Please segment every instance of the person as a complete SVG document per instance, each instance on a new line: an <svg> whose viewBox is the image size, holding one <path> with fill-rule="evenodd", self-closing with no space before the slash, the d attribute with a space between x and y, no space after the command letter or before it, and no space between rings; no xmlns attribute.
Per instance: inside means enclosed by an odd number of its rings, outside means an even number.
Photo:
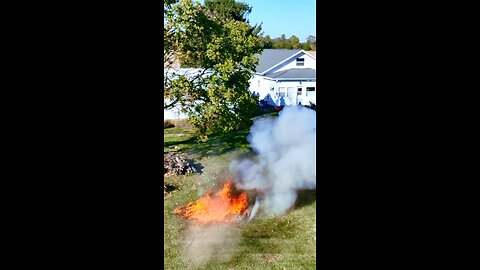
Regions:
<svg viewBox="0 0 480 270"><path fill-rule="evenodd" d="M276 109L277 111L281 111L284 107L286 104L285 99L282 95L282 97L279 97L281 98L277 100L277 104Z"/></svg>

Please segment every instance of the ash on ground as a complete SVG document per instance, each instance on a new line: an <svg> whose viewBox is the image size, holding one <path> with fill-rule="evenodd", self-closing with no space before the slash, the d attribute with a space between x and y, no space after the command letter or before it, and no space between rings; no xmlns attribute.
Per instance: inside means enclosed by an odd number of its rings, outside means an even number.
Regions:
<svg viewBox="0 0 480 270"><path fill-rule="evenodd" d="M188 173L193 173L197 172L197 170L191 163L188 159L181 155L176 153L170 152L165 154L164 155L164 174L165 176L172 175L184 175Z"/></svg>

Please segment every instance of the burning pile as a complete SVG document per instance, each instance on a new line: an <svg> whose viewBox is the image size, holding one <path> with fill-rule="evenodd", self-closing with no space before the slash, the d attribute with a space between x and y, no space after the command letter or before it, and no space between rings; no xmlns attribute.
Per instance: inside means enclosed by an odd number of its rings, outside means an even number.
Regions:
<svg viewBox="0 0 480 270"><path fill-rule="evenodd" d="M222 189L212 196L211 190L207 191L201 198L194 202L191 202L184 206L175 209L175 213L198 224L205 225L209 224L226 222L227 223L232 223L242 217L248 206L248 202L247 193L241 192L236 196L231 188L234 188L230 179L224 185Z"/></svg>

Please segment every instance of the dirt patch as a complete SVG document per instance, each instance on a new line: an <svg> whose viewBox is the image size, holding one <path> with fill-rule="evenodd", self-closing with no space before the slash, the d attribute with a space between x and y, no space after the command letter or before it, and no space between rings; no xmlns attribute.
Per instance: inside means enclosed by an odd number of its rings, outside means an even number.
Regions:
<svg viewBox="0 0 480 270"><path fill-rule="evenodd" d="M183 128L187 128L192 126L189 124L187 119L179 119L177 120L168 120L171 122L176 126L174 127Z"/></svg>

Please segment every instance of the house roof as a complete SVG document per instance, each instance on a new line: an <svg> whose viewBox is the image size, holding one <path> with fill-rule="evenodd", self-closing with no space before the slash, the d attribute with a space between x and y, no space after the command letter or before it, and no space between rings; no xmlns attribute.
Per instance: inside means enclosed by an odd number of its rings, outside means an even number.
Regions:
<svg viewBox="0 0 480 270"><path fill-rule="evenodd" d="M261 73L267 70L283 61L288 58L303 50L298 49L294 50L282 49L264 49L262 53L254 55L259 59L259 63L256 68L256 72ZM181 67L179 60L174 55L169 58L171 64L171 68L177 68L177 69ZM316 51L304 51L314 57L316 57ZM163 66L166 66L165 62Z"/></svg>
<svg viewBox="0 0 480 270"><path fill-rule="evenodd" d="M303 69L290 69L282 71L276 72L265 77L267 77L273 79L316 79L316 69L305 68Z"/></svg>
<svg viewBox="0 0 480 270"><path fill-rule="evenodd" d="M297 53L303 50L298 49L298 50L277 49L264 49L262 53L263 54L258 54L254 55L259 59L259 62L256 68L256 72L258 73L262 73L281 62Z"/></svg>

